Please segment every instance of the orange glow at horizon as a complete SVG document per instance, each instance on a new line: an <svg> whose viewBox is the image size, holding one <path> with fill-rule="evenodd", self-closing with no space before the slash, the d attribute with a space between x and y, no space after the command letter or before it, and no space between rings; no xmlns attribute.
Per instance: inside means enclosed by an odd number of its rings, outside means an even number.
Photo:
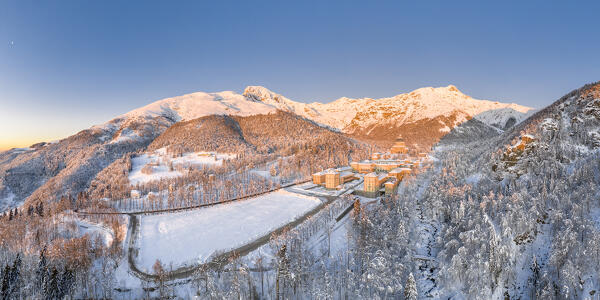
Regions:
<svg viewBox="0 0 600 300"><path fill-rule="evenodd" d="M0 140L0 151L4 151L9 150L15 148L25 148L40 142L48 142L58 140L65 137L60 137L52 136L54 137L40 138L42 137L34 138L23 138L8 140Z"/></svg>

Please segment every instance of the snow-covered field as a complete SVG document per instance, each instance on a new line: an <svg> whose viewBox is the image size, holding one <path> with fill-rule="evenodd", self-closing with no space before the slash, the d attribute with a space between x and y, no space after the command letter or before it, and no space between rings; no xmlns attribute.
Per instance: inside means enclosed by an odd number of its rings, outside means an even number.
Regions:
<svg viewBox="0 0 600 300"><path fill-rule="evenodd" d="M72 227L70 228L75 229L76 235L81 236L87 234L92 237L96 235L100 236L104 242L106 247L110 246L112 243L114 238L112 230L104 225L83 220L71 215L67 215L62 218L61 226Z"/></svg>
<svg viewBox="0 0 600 300"><path fill-rule="evenodd" d="M230 159L235 157L235 155L219 153L196 152L186 153L179 157L171 157L167 155L165 149L161 148L152 153L147 153L132 159L132 169L129 175L129 180L131 185L148 182L165 178L172 178L182 176L182 172L177 170L179 168L196 167L204 165L221 166L224 159ZM152 168L152 174L143 174L142 169L149 164L155 164Z"/></svg>
<svg viewBox="0 0 600 300"><path fill-rule="evenodd" d="M159 258L164 265L172 264L176 267L186 264L190 264L206 262L210 255L218 251L225 251L242 246L265 234L290 222L322 203L318 198L291 193L283 190L275 192L244 201L236 202L185 212L147 216L141 217L139 247L138 266L143 270L151 271L154 263Z"/></svg>
<svg viewBox="0 0 600 300"><path fill-rule="evenodd" d="M0 210L4 211L15 206L15 195L11 192L9 188L7 188L7 194L4 198L0 197Z"/></svg>

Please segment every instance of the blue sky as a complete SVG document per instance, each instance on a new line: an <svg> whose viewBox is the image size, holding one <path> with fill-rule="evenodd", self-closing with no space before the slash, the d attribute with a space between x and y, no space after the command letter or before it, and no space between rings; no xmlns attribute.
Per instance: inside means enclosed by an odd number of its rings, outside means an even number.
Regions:
<svg viewBox="0 0 600 300"><path fill-rule="evenodd" d="M588 82L600 80L600 33L599 2L569 1L554 3L547 1L275 1L139 1L47 1L0 1L0 148L29 145L33 142L61 138L135 108L159 99L197 91L243 90L246 85L262 85L295 100L328 102L340 97L378 97L391 96L425 86L442 86L453 84L472 97L514 102L539 108L549 104L567 92Z"/></svg>

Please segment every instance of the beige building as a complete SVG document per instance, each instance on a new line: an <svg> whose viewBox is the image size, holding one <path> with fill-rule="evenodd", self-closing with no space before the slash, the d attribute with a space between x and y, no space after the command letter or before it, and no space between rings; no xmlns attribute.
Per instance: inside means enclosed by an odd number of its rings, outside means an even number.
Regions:
<svg viewBox="0 0 600 300"><path fill-rule="evenodd" d="M408 153L408 150L404 141L400 136L395 142L393 146L391 147L390 152L393 154L404 154Z"/></svg>
<svg viewBox="0 0 600 300"><path fill-rule="evenodd" d="M380 189L382 184L387 180L387 174L378 174L373 172L364 176L364 191L367 192L376 192Z"/></svg>
<svg viewBox="0 0 600 300"><path fill-rule="evenodd" d="M392 195L396 193L398 184L400 181L400 180L393 178L392 179L386 182L385 181L384 187L385 185L385 194L388 195Z"/></svg>
<svg viewBox="0 0 600 300"><path fill-rule="evenodd" d="M372 153L371 158L371 160L378 160L382 158L382 153L376 152L374 153Z"/></svg>
<svg viewBox="0 0 600 300"><path fill-rule="evenodd" d="M403 178L410 175L412 173L412 169L410 168L400 168L401 179L402 178Z"/></svg>
<svg viewBox="0 0 600 300"><path fill-rule="evenodd" d="M388 173L388 177L398 179L396 180L401 180L402 177L401 174L400 168L395 168Z"/></svg>
<svg viewBox="0 0 600 300"><path fill-rule="evenodd" d="M379 171L383 171L388 172L400 166L402 162L398 161L388 160L386 161L380 161L375 163L375 170Z"/></svg>
<svg viewBox="0 0 600 300"><path fill-rule="evenodd" d="M342 184L353 180L357 179L357 178L353 172L349 171L344 171L340 173L340 179Z"/></svg>
<svg viewBox="0 0 600 300"><path fill-rule="evenodd" d="M328 189L334 189L338 187L341 183L341 178L340 173L334 170L330 170L325 173L325 187Z"/></svg>
<svg viewBox="0 0 600 300"><path fill-rule="evenodd" d="M357 179L357 178L353 172L351 167L342 167L335 169L330 169L312 174L312 182L315 184L322 185L329 189L335 189L341 184Z"/></svg>
<svg viewBox="0 0 600 300"><path fill-rule="evenodd" d="M358 172L363 174L373 172L375 168L375 163L374 163L370 161L363 161L359 163L358 164Z"/></svg>
<svg viewBox="0 0 600 300"><path fill-rule="evenodd" d="M314 184L316 184L321 185L325 183L325 172L320 172L312 174L312 179Z"/></svg>

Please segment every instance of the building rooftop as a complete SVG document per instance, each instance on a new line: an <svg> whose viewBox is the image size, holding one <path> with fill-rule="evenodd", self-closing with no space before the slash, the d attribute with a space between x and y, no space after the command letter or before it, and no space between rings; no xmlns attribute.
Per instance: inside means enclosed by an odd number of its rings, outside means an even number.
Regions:
<svg viewBox="0 0 600 300"><path fill-rule="evenodd" d="M329 169L325 171L325 175L338 174L340 173L338 172L337 171L332 169L331 169Z"/></svg>
<svg viewBox="0 0 600 300"><path fill-rule="evenodd" d="M337 169L336 170L340 172L348 171L352 169L351 167L347 166L345 167L341 167Z"/></svg>
<svg viewBox="0 0 600 300"><path fill-rule="evenodd" d="M340 176L343 177L349 176L354 174L353 172L349 171L345 171L341 172Z"/></svg>

